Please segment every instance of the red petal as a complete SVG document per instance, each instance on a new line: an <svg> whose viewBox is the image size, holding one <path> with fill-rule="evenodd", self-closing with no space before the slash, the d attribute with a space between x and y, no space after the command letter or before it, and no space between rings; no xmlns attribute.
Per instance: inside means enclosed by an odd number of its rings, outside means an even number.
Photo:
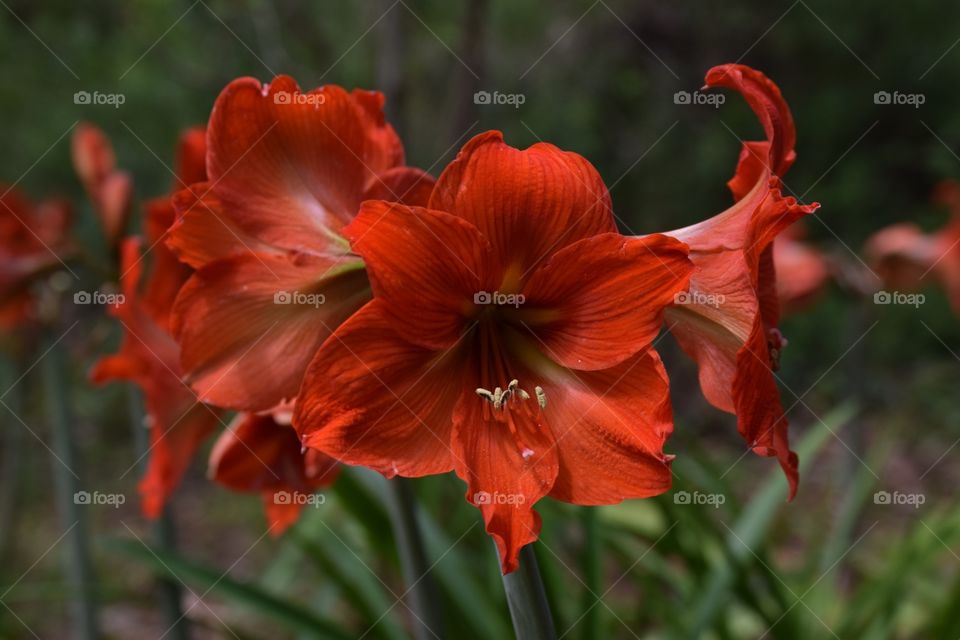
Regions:
<svg viewBox="0 0 960 640"><path fill-rule="evenodd" d="M427 206L435 184L433 177L419 169L408 167L394 167L373 178L367 187L363 200L384 200L392 202L401 202L410 206Z"/></svg>
<svg viewBox="0 0 960 640"><path fill-rule="evenodd" d="M670 457L663 454L663 445L673 429L668 378L658 355L651 349L608 369L589 372L576 372L560 369L544 370L547 404L545 412L553 426L559 453L559 472L550 496L563 501L584 505L613 504L626 499L650 497L667 491L671 485Z"/></svg>
<svg viewBox="0 0 960 640"><path fill-rule="evenodd" d="M344 230L353 250L361 256L366 264L375 297L383 301L383 310L393 321L395 330L408 340L427 348L444 349L459 340L466 314L474 309L474 298L478 291L495 289L487 270L491 248L479 231L468 222L443 212L378 201L366 201L354 222Z"/></svg>
<svg viewBox="0 0 960 640"><path fill-rule="evenodd" d="M393 321L383 314L383 305L376 300L364 307L340 327L318 352L305 377L293 421L305 445L319 450L345 463L370 467L385 475L420 476L446 472L452 468L450 449L453 407L460 394L463 360L459 350L441 353L414 345L402 339L393 328Z"/></svg>
<svg viewBox="0 0 960 640"><path fill-rule="evenodd" d="M745 65L725 64L710 69L706 76L706 84L710 87L726 87L738 90L758 117L766 135L766 142L745 142L735 175L728 184L736 200L743 199L757 182L765 183L770 174L783 176L794 162L796 155L794 151L796 135L792 114L778 87L762 73Z"/></svg>
<svg viewBox="0 0 960 640"><path fill-rule="evenodd" d="M249 252L268 253L278 251L248 233L235 223L211 187L210 183L196 183L174 195L171 200L177 215L174 224L170 227L166 242L170 249L184 262L195 268L199 268L215 260Z"/></svg>
<svg viewBox="0 0 960 640"><path fill-rule="evenodd" d="M266 86L251 78L236 79L223 90L214 107L208 127L208 172L216 194L235 224L265 243L286 249L321 254L331 250L332 236L355 215L370 179L402 162L402 149L395 133L383 120L380 95L361 92L349 93L332 84L303 94L293 79L281 75Z"/></svg>
<svg viewBox="0 0 960 640"><path fill-rule="evenodd" d="M534 504L550 492L558 473L558 453L553 433L533 399L523 401L529 405L503 411L513 419L513 426L490 418L489 402L478 397L474 390L480 386L479 367L476 363L466 368L469 373L462 382L462 394L455 411L453 439L455 471L467 484L466 499L481 510L487 532L497 545L503 574L513 572L519 565L518 555L522 547L536 540L541 528L540 516L534 510Z"/></svg>
<svg viewBox="0 0 960 640"><path fill-rule="evenodd" d="M184 186L206 181L206 133L204 127L194 127L183 132L180 136L177 149L176 171L177 183L174 190L178 190Z"/></svg>
<svg viewBox="0 0 960 640"><path fill-rule="evenodd" d="M802 242L790 239L784 234L776 239L773 251L775 270L777 277L777 291L781 309L786 313L792 313L804 308L813 301L829 281L830 271L825 259L819 252Z"/></svg>
<svg viewBox="0 0 960 640"><path fill-rule="evenodd" d="M177 345L163 327L151 318L138 295L141 267L139 244L136 239L129 239L121 246L124 303L110 309L110 313L122 321L125 334L121 348L117 354L101 359L91 372L91 379L99 384L116 378L134 381L144 392L151 446L147 471L140 485L144 512L150 517L158 517L167 499L175 489L200 445L219 423L219 412L201 405L194 394L181 380L178 359L179 351Z"/></svg>
<svg viewBox="0 0 960 640"><path fill-rule="evenodd" d="M145 213L144 224L153 264L150 275L144 287L143 304L155 321L169 331L169 318L174 301L180 289L192 273L192 269L178 260L176 256L163 241L175 214L169 198L159 198L148 202L144 205Z"/></svg>
<svg viewBox="0 0 960 640"><path fill-rule="evenodd" d="M132 206L132 180L128 174L116 170L116 162L112 146L104 133L96 126L86 123L82 123L74 129L71 142L71 150L74 167L90 199L103 227L106 240L112 245L118 242L124 228Z"/></svg>
<svg viewBox="0 0 960 640"><path fill-rule="evenodd" d="M676 294L686 289L693 267L684 244L666 236L654 235L641 238L625 238L617 234L603 234L569 245L556 253L544 267L536 271L525 285L522 310L532 309L527 325L539 339L540 345L550 358L563 366L581 370L602 369L618 364L649 345L660 331L664 307L673 303Z"/></svg>
<svg viewBox="0 0 960 640"><path fill-rule="evenodd" d="M182 348L181 362L191 384L203 400L219 406L249 410L267 410L296 395L306 366L326 337L346 318L370 297L365 276L356 258L335 259L305 255L289 257L271 254L250 253L214 262L197 271L182 289L175 305L173 319L174 333Z"/></svg>
<svg viewBox="0 0 960 640"><path fill-rule="evenodd" d="M317 452L306 452L311 456L309 465L299 438L290 424L279 424L272 415L240 414L234 420L228 429L223 432L211 451L209 474L215 481L233 490L243 492L257 492L271 490L306 492L332 484L338 471L337 462Z"/></svg>
<svg viewBox="0 0 960 640"><path fill-rule="evenodd" d="M501 132L491 131L477 136L467 143L439 178L430 201L430 208L455 214L476 226L494 248L495 258L504 270L522 275L560 249L581 239L616 230L608 191L597 171L588 161L575 153L565 152L550 144L538 143L522 151L504 144Z"/></svg>

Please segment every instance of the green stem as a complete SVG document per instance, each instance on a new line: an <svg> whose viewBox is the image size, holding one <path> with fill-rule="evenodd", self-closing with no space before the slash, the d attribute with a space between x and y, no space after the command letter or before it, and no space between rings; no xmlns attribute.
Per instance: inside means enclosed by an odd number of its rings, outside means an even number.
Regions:
<svg viewBox="0 0 960 640"><path fill-rule="evenodd" d="M583 629L583 637L589 639L600 638L601 608L598 601L601 585L601 544L596 507L585 506L580 508L584 539L583 560L583 579L585 583L583 602L584 617L581 621Z"/></svg>
<svg viewBox="0 0 960 640"><path fill-rule="evenodd" d="M86 520L83 506L75 497L79 490L79 478L76 474L78 458L71 430L74 422L69 405L69 390L65 379L66 363L62 345L53 342L42 362L45 393L44 403L47 408L53 436L53 451L57 459L53 459L53 471L56 489L56 499L63 527L68 531L64 540L66 552L66 576L71 595L70 602L74 634L83 640L95 640L98 636L96 582L91 554Z"/></svg>
<svg viewBox="0 0 960 640"><path fill-rule="evenodd" d="M517 640L554 640L556 636L552 615L550 610L532 543L520 550L519 559L519 567L513 572L503 576L503 582L515 633Z"/></svg>
<svg viewBox="0 0 960 640"><path fill-rule="evenodd" d="M437 606L440 601L427 559L424 543L417 519L417 507L411 479L398 477L388 482L392 490L391 517L403 573L407 585L411 611L414 615L414 635L419 640L443 636L442 622Z"/></svg>
<svg viewBox="0 0 960 640"><path fill-rule="evenodd" d="M161 606L169 629L168 636L173 640L190 640L189 620L184 614L182 606L183 589L181 584L173 578L165 577L158 580L158 586L160 593ZM130 385L128 389L128 405L134 445L137 457L145 454L149 448L148 432L144 425L143 398L137 387ZM171 506L169 502L153 527L153 540L160 549L173 554L177 546L176 526L173 517ZM141 472L145 470L147 460L149 456L144 456L141 465Z"/></svg>

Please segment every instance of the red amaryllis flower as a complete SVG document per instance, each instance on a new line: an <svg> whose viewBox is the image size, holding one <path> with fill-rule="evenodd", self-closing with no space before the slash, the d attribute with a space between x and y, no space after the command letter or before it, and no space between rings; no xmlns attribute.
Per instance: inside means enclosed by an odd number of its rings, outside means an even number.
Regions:
<svg viewBox="0 0 960 640"><path fill-rule="evenodd" d="M668 234L687 243L697 269L691 281L690 292L666 312L666 322L684 350L698 363L701 388L708 401L718 408L737 415L738 430L754 452L766 456L777 456L788 478L791 498L795 493L798 479L796 455L789 449L786 420L774 376L785 341L778 330L779 312L772 248L775 237L799 218L816 210L819 205L799 205L794 198L782 196L780 178L794 161L795 130L792 116L776 85L759 72L743 65L729 64L712 68L706 75L706 87L729 87L741 93L762 123L767 140L744 143L734 177L728 183L736 202L731 208L707 220Z"/></svg>
<svg viewBox="0 0 960 640"><path fill-rule="evenodd" d="M830 280L831 275L829 265L821 253L803 241L806 230L798 223L789 228L776 238L773 249L774 268L777 278L777 291L781 312L785 315L795 313L805 308L815 301Z"/></svg>
<svg viewBox="0 0 960 640"><path fill-rule="evenodd" d="M133 190L132 181L128 173L117 170L113 148L108 138L100 129L90 123L82 123L76 127L72 136L71 148L74 167L85 189L99 219L108 245L112 247L117 245L122 235L132 208Z"/></svg>
<svg viewBox="0 0 960 640"><path fill-rule="evenodd" d="M310 449L304 451L296 433L288 422L282 422L272 415L240 414L218 439L211 452L209 474L215 481L235 491L261 494L271 533L278 536L297 520L302 509L316 490L331 485L335 480L339 470L337 462L318 451Z"/></svg>
<svg viewBox="0 0 960 640"><path fill-rule="evenodd" d="M913 223L903 223L890 226L876 233L867 240L865 251L868 261L887 287L905 291L916 290L929 281L939 281L945 287L951 306L956 314L960 315L960 184L953 181L946 181L938 186L933 200L949 207L952 212L952 219L941 229L929 234Z"/></svg>
<svg viewBox="0 0 960 640"><path fill-rule="evenodd" d="M220 412L202 404L181 379L179 363L179 347L170 334L170 310L177 292L190 274L190 269L178 261L162 242L164 234L173 221L174 211L167 198L160 198L147 204L145 227L152 265L146 281L142 278L143 262L140 239L130 238L121 243L122 302L108 309L123 325L124 337L120 352L99 360L90 376L97 383L119 379L133 381L143 390L150 432L150 450L147 471L140 484L144 513L153 519L161 514L166 501L176 488L198 448L220 422ZM178 152L178 179L196 178L197 167L202 167L203 147L196 144L198 134L194 131L183 135Z"/></svg>
<svg viewBox="0 0 960 640"><path fill-rule="evenodd" d="M597 171L582 157L539 143L522 152L505 144L499 132L487 132L471 140L439 178L427 209L379 201L364 202L358 217L342 231L366 265L375 297L326 340L307 372L293 421L304 443L347 463L368 466L386 475L421 476L454 470L468 484L467 499L481 509L487 529L499 548L504 573L517 568L519 549L537 538L541 522L533 506L545 495L577 504L606 504L658 494L670 487L670 458L661 448L673 428L667 377L651 343L659 330L664 306L686 287L691 269L684 244L661 235L631 240L616 233L609 194Z"/></svg>
<svg viewBox="0 0 960 640"><path fill-rule="evenodd" d="M362 261L350 252L342 231L365 199L380 198L424 205L434 180L422 171L404 166L404 153L398 136L384 120L382 94L328 85L303 94L292 78L281 76L266 86L248 77L228 84L215 103L208 127L208 180L178 194L176 204L181 216L169 242L180 258L198 270L179 296L174 313L174 331L181 345L183 370L202 399L222 407L265 411L295 397L306 367L325 338L371 296Z"/></svg>
<svg viewBox="0 0 960 640"><path fill-rule="evenodd" d="M33 299L29 286L39 277L59 267L72 251L73 246L68 234L71 216L70 204L59 200L48 200L35 205L13 186L0 185L0 329L10 329L30 319L33 309Z"/></svg>

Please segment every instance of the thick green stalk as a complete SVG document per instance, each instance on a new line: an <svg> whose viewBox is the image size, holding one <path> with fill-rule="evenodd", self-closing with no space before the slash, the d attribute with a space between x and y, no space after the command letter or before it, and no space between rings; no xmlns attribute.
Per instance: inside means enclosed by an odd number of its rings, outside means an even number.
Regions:
<svg viewBox="0 0 960 640"><path fill-rule="evenodd" d="M182 601L183 591L181 584L171 576L158 579L158 587L160 592L161 608L169 629L168 636L171 640L190 640L189 620L183 613ZM141 462L141 472L145 470L149 445L148 431L144 424L143 398L137 387L130 385L128 389L128 407L135 451L138 457L143 455ZM153 539L158 548L171 553L176 552L176 528L169 503L153 527Z"/></svg>
<svg viewBox="0 0 960 640"><path fill-rule="evenodd" d="M443 637L442 621L438 607L440 600L427 558L423 539L417 519L417 506L410 479L398 477L388 482L392 490L391 517L405 582L408 586L409 606L414 615L414 635L419 640L438 637Z"/></svg>
<svg viewBox="0 0 960 640"><path fill-rule="evenodd" d="M515 634L517 640L555 640L556 631L532 543L520 550L519 559L519 567L513 572L502 577Z"/></svg>
<svg viewBox="0 0 960 640"><path fill-rule="evenodd" d="M0 455L0 522L7 523L0 530L0 563L7 567L8 554L13 550L15 531L14 521L21 475L24 437L25 430L10 413L18 413L21 407L20 398L20 390L16 387L14 366L10 359L3 357L0 361L2 385L4 390L0 398L8 409L4 414L5 419L2 424L0 436L3 443Z"/></svg>
<svg viewBox="0 0 960 640"><path fill-rule="evenodd" d="M47 409L52 433L52 449L56 457L52 462L56 493L56 499L62 526L68 531L62 543L65 550L65 567L75 636L83 640L95 640L98 636L96 581L91 557L84 502L79 496L78 458L70 427L76 424L69 406L69 391L65 378L66 364L62 345L53 342L42 362L45 391L44 403Z"/></svg>
<svg viewBox="0 0 960 640"><path fill-rule="evenodd" d="M583 599L584 616L580 623L583 630L582 637L589 640L601 637L600 628L602 608L598 602L601 586L601 544L596 507L584 506L580 508L584 539L584 546L582 559L583 571L583 580L585 584Z"/></svg>

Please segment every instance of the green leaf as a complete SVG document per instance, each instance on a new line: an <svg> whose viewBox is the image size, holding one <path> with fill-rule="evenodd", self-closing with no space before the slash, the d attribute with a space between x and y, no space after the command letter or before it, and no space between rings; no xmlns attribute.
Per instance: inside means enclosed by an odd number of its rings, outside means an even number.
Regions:
<svg viewBox="0 0 960 640"><path fill-rule="evenodd" d="M697 638L703 636L726 606L731 596L730 588L736 583L739 572L746 566L756 561L754 554L767 534L776 514L786 498L786 487L780 469L770 472L760 491L750 500L742 514L730 529L726 544L729 553L728 560L718 564L707 578L705 589L692 601L698 604L692 615L693 620L689 636ZM832 435L846 424L856 413L856 406L849 402L834 410L822 422L818 422L799 444L797 450L801 463L801 471L807 468L816 454Z"/></svg>
<svg viewBox="0 0 960 640"><path fill-rule="evenodd" d="M171 577L196 586L203 593L207 592L214 593L237 605L241 605L272 619L292 630L301 633L306 637L324 640L346 640L351 637L335 623L306 609L267 592L255 585L235 580L218 570L199 565L177 554L158 549L150 549L138 541L117 539L109 541L109 549L129 556L152 568L157 574Z"/></svg>

